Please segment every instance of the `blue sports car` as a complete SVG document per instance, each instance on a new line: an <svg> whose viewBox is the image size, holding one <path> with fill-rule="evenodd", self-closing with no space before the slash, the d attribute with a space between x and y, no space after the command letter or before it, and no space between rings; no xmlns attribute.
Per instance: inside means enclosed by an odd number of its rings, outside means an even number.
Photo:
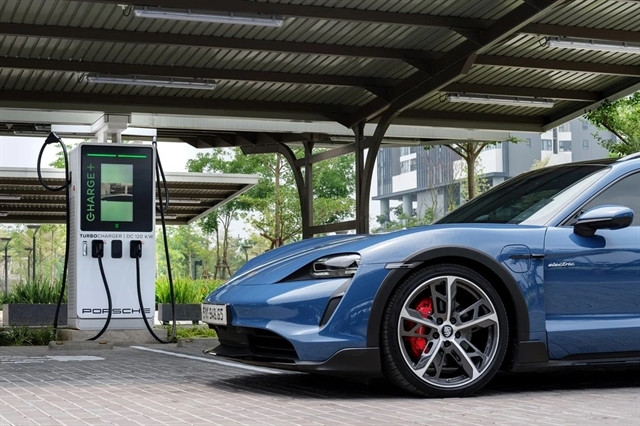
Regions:
<svg viewBox="0 0 640 426"><path fill-rule="evenodd" d="M206 297L202 319L217 331L220 344L207 352L249 363L309 372L370 377L384 376L398 387L419 395L441 397L468 395L483 387L499 369L513 370L550 365L640 363L640 153L628 157L567 164L532 171L511 179L453 211L433 225L384 234L331 236L301 241L271 251L249 261L226 284Z"/></svg>

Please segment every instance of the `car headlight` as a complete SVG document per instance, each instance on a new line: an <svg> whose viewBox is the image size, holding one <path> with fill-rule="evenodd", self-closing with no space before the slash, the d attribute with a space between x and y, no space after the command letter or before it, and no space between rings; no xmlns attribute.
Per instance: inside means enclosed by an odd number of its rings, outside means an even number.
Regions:
<svg viewBox="0 0 640 426"><path fill-rule="evenodd" d="M329 256L323 257L312 262L310 273L312 277L317 278L351 277L355 274L360 263L360 255L356 254L340 254L342 255Z"/></svg>

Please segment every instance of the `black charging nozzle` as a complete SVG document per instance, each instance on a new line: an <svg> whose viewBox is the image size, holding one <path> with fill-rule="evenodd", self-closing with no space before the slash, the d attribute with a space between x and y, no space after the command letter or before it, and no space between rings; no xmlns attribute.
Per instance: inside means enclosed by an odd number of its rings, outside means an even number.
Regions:
<svg viewBox="0 0 640 426"><path fill-rule="evenodd" d="M104 254L104 242L101 240L92 240L91 245L91 254L93 258L103 258Z"/></svg>
<svg viewBox="0 0 640 426"><path fill-rule="evenodd" d="M142 242L139 240L134 240L130 241L130 257L133 258L141 258L142 254Z"/></svg>

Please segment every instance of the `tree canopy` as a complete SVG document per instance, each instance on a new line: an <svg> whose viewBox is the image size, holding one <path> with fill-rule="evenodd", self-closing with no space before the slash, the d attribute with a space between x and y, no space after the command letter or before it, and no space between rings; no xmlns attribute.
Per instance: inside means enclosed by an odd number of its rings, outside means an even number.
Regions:
<svg viewBox="0 0 640 426"><path fill-rule="evenodd" d="M608 130L616 135L617 139L604 138L597 133L593 135L605 149L615 156L623 156L640 151L640 92L636 92L632 95L612 102L607 101L598 108L587 113L585 116L588 120L599 128Z"/></svg>
<svg viewBox="0 0 640 426"><path fill-rule="evenodd" d="M268 241L268 248L278 247L286 243L300 238L302 230L300 201L293 172L285 158L280 153L245 155L238 149L215 148L210 152L198 154L196 158L188 162L188 171L195 172L255 174L259 176L258 184L245 193L224 205L202 220L201 225L206 234L216 234L216 244L220 259L225 260L229 249L227 244L229 227L231 220L242 219L246 224L248 233L254 232ZM314 224L326 224L344 220L352 215L354 203L355 175L353 156L342 156L314 164L313 169ZM303 150L294 150L295 156L302 156Z"/></svg>

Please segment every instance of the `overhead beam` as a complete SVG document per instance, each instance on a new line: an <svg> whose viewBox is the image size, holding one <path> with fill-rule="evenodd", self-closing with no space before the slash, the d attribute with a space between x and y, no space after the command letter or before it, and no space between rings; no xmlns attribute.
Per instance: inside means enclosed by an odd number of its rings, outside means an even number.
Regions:
<svg viewBox="0 0 640 426"><path fill-rule="evenodd" d="M432 53L417 50L388 48L365 46L355 46L298 42L274 40L244 39L227 37L219 37L208 35L190 35L171 33L153 33L138 31L115 30L98 28L82 28L81 32L77 28L53 25L42 25L7 23L3 23L0 27L0 34L19 36L66 39L79 41L114 42L154 45L167 45L259 51L264 51L348 57L405 60L422 60L427 61L433 59Z"/></svg>
<svg viewBox="0 0 640 426"><path fill-rule="evenodd" d="M3 106L18 108L24 106L35 108L75 110L83 110L92 109L110 113L121 112L127 112L164 113L168 114L185 113L195 115L218 115L225 116L262 117L317 120L332 120L337 116L345 116L353 112L356 108L343 105L317 105L309 103L257 101L252 100L244 101L228 99L192 98L187 99L167 96L121 95L86 93L74 93L21 90L0 90L0 102Z"/></svg>
<svg viewBox="0 0 640 426"><path fill-rule="evenodd" d="M171 0L136 0L135 5L140 6L157 6L169 8L190 9L196 9L202 11L222 11L239 13L275 15L286 17L309 18L342 21L364 22L371 23L453 28L460 28L481 29L489 25L490 21L479 19L456 17L367 10L351 8L339 8L297 4L267 3L239 0L185 0L181 1ZM104 3L121 4L120 0L99 0Z"/></svg>
<svg viewBox="0 0 640 426"><path fill-rule="evenodd" d="M102 73L126 75L130 74L154 76L197 78L220 80L266 82L300 84L357 87L365 88L370 87L388 88L399 82L399 80L379 78L345 76L332 74L327 75L245 70L237 70L210 68L198 68L174 66L164 66L141 64L133 64L98 62L70 60L19 58L12 57L0 57L0 68L11 68L71 72L86 73Z"/></svg>
<svg viewBox="0 0 640 426"><path fill-rule="evenodd" d="M542 132L546 130L544 127L550 121L550 117L503 114L496 114L480 113L422 110L405 110L394 120L394 124L399 124L448 127L457 128L470 128L515 131Z"/></svg>
<svg viewBox="0 0 640 426"><path fill-rule="evenodd" d="M0 90L0 103L8 107L20 107L22 101L31 108L53 108L71 110L86 110L92 108L107 112L152 112L166 114L186 113L196 115L236 116L241 113L248 117L255 109L269 111L271 115L291 119L305 119L305 117L320 117L333 114L347 116L352 109L341 105L326 106L318 106L296 103L238 101L211 99L190 99L188 103L181 99L167 97L145 96L96 95L89 93L68 94L63 92L13 91ZM464 112L417 110L406 110L393 122L397 124L426 125L467 128L468 126L487 129L540 131L540 126L544 125L544 120L534 116L495 114L480 114ZM231 133L218 133L209 137L186 135L186 141L199 146L203 143L212 146L240 146ZM158 128L158 135L162 137L164 131Z"/></svg>
<svg viewBox="0 0 640 426"><path fill-rule="evenodd" d="M520 32L525 33L553 36L563 36L590 39L598 39L622 42L640 42L640 31L629 31L598 28L582 27L577 27L537 23L531 23L524 27Z"/></svg>
<svg viewBox="0 0 640 426"><path fill-rule="evenodd" d="M607 64L602 63L566 61L562 60L541 59L518 57L519 58L505 56L489 55L478 55L473 65L535 69L547 69L557 71L582 72L583 73L640 77L640 66Z"/></svg>

